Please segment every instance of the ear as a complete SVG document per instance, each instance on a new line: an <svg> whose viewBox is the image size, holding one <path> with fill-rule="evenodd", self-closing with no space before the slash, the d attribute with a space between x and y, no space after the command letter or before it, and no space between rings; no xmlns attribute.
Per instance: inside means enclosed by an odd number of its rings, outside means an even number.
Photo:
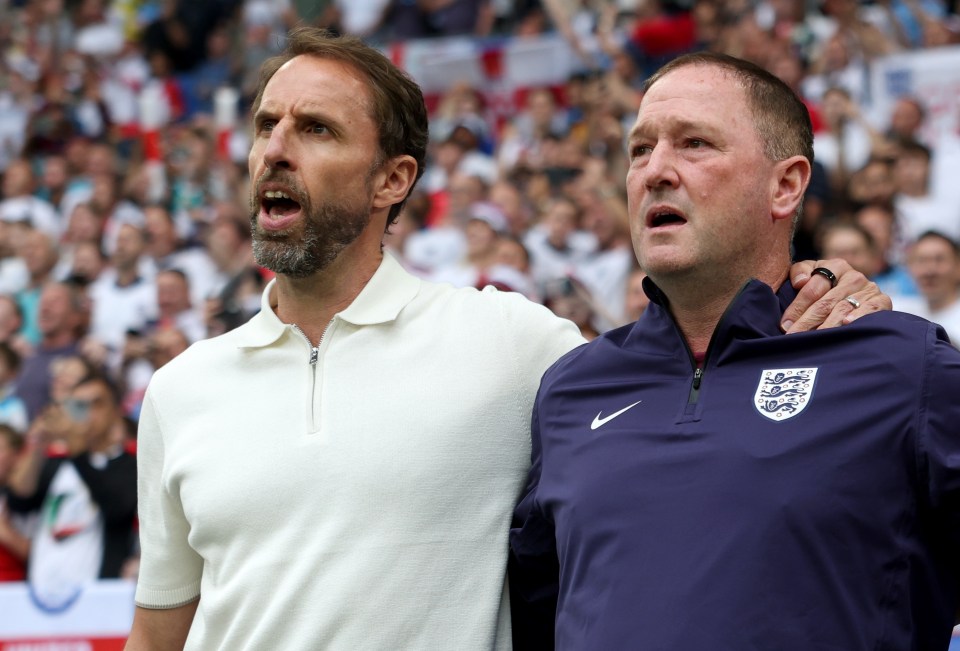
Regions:
<svg viewBox="0 0 960 651"><path fill-rule="evenodd" d="M373 197L373 207L378 209L388 207L399 203L405 199L416 179L417 163L413 157L408 155L401 155L386 161L378 174L379 181Z"/></svg>
<svg viewBox="0 0 960 651"><path fill-rule="evenodd" d="M803 156L798 155L776 163L775 170L771 212L774 219L788 219L792 220L809 184L811 176L811 166L808 160Z"/></svg>

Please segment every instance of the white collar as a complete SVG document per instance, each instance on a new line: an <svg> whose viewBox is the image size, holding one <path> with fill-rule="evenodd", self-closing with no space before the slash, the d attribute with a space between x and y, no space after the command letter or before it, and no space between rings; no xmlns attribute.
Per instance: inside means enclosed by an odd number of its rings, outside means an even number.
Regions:
<svg viewBox="0 0 960 651"><path fill-rule="evenodd" d="M335 315L333 319L340 319L357 326L385 323L396 319L400 312L419 292L422 281L405 270L389 253L385 252L380 266L359 294L347 308ZM281 337L293 325L282 322L274 311L275 278L265 287L261 300L261 311L238 331L240 348L253 348L268 346Z"/></svg>

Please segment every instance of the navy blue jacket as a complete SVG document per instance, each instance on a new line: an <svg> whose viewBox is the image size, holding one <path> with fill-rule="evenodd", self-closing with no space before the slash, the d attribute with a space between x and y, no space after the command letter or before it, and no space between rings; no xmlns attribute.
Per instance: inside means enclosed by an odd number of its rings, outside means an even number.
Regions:
<svg viewBox="0 0 960 651"><path fill-rule="evenodd" d="M780 315L796 293L786 282L777 294L758 281L750 281L733 301L714 333L700 374L660 292L650 283L645 287L654 300L638 322L611 332L561 358L544 376L533 413L533 467L511 534L511 585L517 649L551 647L550 624L555 611L556 648L568 650L742 651L755 650L946 650L956 610L960 551L960 352L950 346L941 328L921 319L892 311L870 315L842 328L785 336L779 330Z"/></svg>

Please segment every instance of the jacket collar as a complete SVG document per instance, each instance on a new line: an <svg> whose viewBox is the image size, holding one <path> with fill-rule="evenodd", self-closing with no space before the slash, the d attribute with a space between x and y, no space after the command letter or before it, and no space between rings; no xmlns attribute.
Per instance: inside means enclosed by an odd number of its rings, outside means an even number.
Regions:
<svg viewBox="0 0 960 651"><path fill-rule="evenodd" d="M752 278L741 289L728 306L718 324L711 341L710 357L715 361L719 353L727 347L732 340L756 339L781 335L780 323L782 315L797 293L787 278L776 293L769 285ZM675 350L675 344L686 351L687 347L668 308L669 300L651 279L645 278L642 286L651 300L650 305L632 329L625 343L629 347L658 349L662 355L665 348Z"/></svg>
<svg viewBox="0 0 960 651"><path fill-rule="evenodd" d="M401 311L418 293L422 283L420 279L408 273L389 253L385 252L380 266L360 293L348 307L335 315L333 319L340 319L357 326L372 325L394 321ZM292 326L281 321L277 316L274 309L277 303L275 278L265 287L261 300L261 310L242 328L238 329L239 347L253 348L267 346L275 342Z"/></svg>

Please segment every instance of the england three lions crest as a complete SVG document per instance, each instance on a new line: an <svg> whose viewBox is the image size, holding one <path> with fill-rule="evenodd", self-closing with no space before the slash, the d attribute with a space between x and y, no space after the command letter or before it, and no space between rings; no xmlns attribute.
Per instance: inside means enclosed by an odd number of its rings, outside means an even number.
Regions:
<svg viewBox="0 0 960 651"><path fill-rule="evenodd" d="M754 405L761 415L774 421L784 421L801 413L809 403L812 396L818 368L796 368L794 369L770 369L762 371L759 383L754 398Z"/></svg>

